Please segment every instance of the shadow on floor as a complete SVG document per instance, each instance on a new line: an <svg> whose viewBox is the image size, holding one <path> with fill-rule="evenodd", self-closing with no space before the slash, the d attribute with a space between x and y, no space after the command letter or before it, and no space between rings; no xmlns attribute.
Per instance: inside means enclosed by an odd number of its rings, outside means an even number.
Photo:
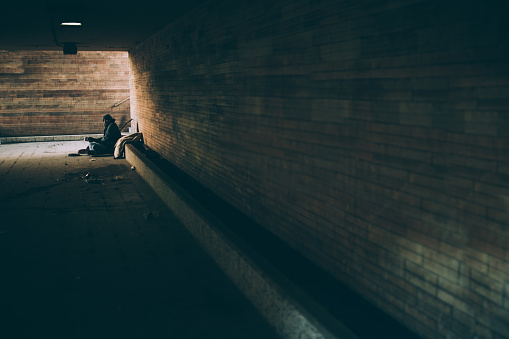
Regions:
<svg viewBox="0 0 509 339"><path fill-rule="evenodd" d="M108 157L93 159L86 156L68 158L67 154L83 147L79 142L44 143L0 145L0 265L0 317L2 338L123 338L277 338L275 332L197 244L187 231L125 160Z"/></svg>

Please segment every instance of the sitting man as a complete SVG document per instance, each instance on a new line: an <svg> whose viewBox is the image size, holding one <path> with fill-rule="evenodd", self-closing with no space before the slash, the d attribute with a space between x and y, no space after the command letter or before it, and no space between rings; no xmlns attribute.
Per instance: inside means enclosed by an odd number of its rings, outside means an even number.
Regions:
<svg viewBox="0 0 509 339"><path fill-rule="evenodd" d="M117 140L121 138L121 133L116 123L114 118L112 118L110 114L106 114L103 118L104 124L104 136L101 138L86 137L84 141L89 141L89 147L87 147L87 152L89 155L108 154L113 154L115 146Z"/></svg>

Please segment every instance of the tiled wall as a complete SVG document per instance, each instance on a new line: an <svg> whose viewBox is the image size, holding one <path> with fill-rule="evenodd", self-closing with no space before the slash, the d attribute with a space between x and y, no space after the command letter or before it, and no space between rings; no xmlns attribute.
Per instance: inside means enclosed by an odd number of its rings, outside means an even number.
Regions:
<svg viewBox="0 0 509 339"><path fill-rule="evenodd" d="M212 190L417 333L426 338L509 338L509 65L507 5L501 2L488 4L454 1L345 1L328 0L222 1L202 6L143 43L130 53L133 119L149 146Z"/></svg>
<svg viewBox="0 0 509 339"><path fill-rule="evenodd" d="M103 133L102 115L109 113L120 123L126 123L130 118L130 105L129 101L115 108L111 107L129 96L128 64L128 56L126 52L80 52L76 55L65 55L61 52L21 51L9 52L0 50L0 137L13 136L52 135L94 133Z"/></svg>

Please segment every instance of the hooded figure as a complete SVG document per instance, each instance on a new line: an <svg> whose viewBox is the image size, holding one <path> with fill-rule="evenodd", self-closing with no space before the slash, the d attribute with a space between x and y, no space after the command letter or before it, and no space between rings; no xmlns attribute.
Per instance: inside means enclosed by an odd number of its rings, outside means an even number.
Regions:
<svg viewBox="0 0 509 339"><path fill-rule="evenodd" d="M97 154L113 154L115 145L118 139L121 138L121 133L116 123L115 124L115 119L111 117L111 115L107 114L103 116L104 127L104 134L102 138L94 138L90 137L88 138L89 144L89 149L88 154L94 155Z"/></svg>

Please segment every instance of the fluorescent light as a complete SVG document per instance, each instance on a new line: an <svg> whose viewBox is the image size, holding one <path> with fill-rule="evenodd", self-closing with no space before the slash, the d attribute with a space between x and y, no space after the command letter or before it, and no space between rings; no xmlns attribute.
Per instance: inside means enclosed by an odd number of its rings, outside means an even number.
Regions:
<svg viewBox="0 0 509 339"><path fill-rule="evenodd" d="M61 26L80 26L83 25L79 22L63 22L62 21Z"/></svg>

